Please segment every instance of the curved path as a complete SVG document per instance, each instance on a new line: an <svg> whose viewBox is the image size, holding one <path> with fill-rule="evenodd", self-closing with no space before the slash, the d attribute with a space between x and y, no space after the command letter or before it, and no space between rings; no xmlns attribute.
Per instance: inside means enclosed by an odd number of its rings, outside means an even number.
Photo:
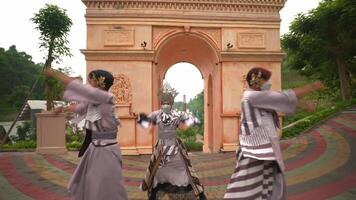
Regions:
<svg viewBox="0 0 356 200"><path fill-rule="evenodd" d="M293 139L282 141L281 145L287 167L288 199L294 200L311 199L315 200L322 199L346 200L356 199L356 107L345 111L315 128L307 134ZM66 155L38 155L34 153L0 153L0 199L9 200L22 200L39 199L44 200L67 199L66 185L78 162L74 151ZM191 153L193 164L205 186L208 199L221 199L223 195L235 164L235 153L208 154L198 153ZM146 199L145 193L139 191L138 186L145 172L150 156L123 156L123 170L130 199Z"/></svg>

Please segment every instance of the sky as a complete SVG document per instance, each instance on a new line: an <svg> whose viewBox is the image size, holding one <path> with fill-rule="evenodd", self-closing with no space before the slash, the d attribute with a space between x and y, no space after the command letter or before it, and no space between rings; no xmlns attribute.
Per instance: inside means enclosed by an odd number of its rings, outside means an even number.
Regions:
<svg viewBox="0 0 356 200"><path fill-rule="evenodd" d="M86 71L86 67L84 55L80 53L80 49L86 49L86 25L84 16L85 14L85 7L81 0L9 0L1 3L0 10L0 47L7 49L10 45L16 45L17 49L25 52L33 57L33 61L37 63L44 62L45 52L39 51L39 34L35 29L35 25L30 20L38 10L46 4L54 4L67 10L67 13L73 22L69 37L70 46L73 57L64 58L60 66L70 66L73 72L73 76L80 76L85 77ZM172 86L176 88L180 93L175 100L182 101L182 95L187 94L187 101L203 90L203 82L199 71L193 66L188 63L176 65L168 70L165 80L169 82ZM288 0L280 13L281 17L281 35L287 33L290 24L298 13L305 12L318 6L320 0ZM187 85L183 79L187 80L186 77L188 73L190 80L194 80L194 84Z"/></svg>

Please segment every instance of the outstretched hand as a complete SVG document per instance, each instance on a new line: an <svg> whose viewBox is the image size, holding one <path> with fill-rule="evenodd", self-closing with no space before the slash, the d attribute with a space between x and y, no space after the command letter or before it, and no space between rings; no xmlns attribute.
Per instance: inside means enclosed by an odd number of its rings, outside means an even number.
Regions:
<svg viewBox="0 0 356 200"><path fill-rule="evenodd" d="M137 123L141 125L143 128L147 128L146 129L151 127L151 122L149 117L144 113L139 113L137 120Z"/></svg>
<svg viewBox="0 0 356 200"><path fill-rule="evenodd" d="M293 89L295 93L298 98L303 96L311 92L316 90L320 90L324 89L324 86L322 82L318 81L301 87L295 88Z"/></svg>
<svg viewBox="0 0 356 200"><path fill-rule="evenodd" d="M148 121L148 118L146 114L144 113L139 113L137 120L137 123L141 123L143 121Z"/></svg>

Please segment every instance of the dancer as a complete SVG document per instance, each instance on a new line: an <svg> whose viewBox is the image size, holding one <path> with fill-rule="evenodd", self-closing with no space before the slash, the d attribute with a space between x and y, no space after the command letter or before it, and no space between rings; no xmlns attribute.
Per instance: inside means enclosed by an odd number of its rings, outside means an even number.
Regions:
<svg viewBox="0 0 356 200"><path fill-rule="evenodd" d="M190 115L173 111L172 107L176 93L170 87L166 88L160 92L161 109L153 112L148 115L140 113L138 121L143 127L147 128L157 124L159 131L158 140L154 148L146 175L141 185L141 189L145 191L147 190L149 200L156 200L158 191L162 191L166 193L187 193L192 191L201 200L205 200L204 189L191 165L187 151L181 141L177 136L177 127L184 130L197 123L197 119Z"/></svg>
<svg viewBox="0 0 356 200"><path fill-rule="evenodd" d="M55 78L62 82L66 87L63 98L67 101L75 101L79 104L74 104L67 107L63 107L55 110L55 112L66 111L78 113L81 119L85 119L85 125L86 129L91 131L91 138L87 138L89 142L86 150L83 150L83 156L72 177L69 184L69 192L71 199L78 200L96 200L100 199L111 200L127 200L128 198L124 184L122 173L121 158L120 148L116 141L119 122L114 113L114 98L112 94L108 92L109 88L113 85L114 78L109 72L102 70L95 70L89 73L88 78L89 85L84 85L77 79L69 77L57 71L47 68L44 74Z"/></svg>
<svg viewBox="0 0 356 200"><path fill-rule="evenodd" d="M286 185L284 175L285 168L279 144L279 138L277 133L280 128L279 118L277 112L289 114L293 113L297 105L297 98L302 96L314 90L318 90L322 88L322 84L318 82L290 90L279 92L269 91L271 85L269 81L272 72L262 68L253 68L248 73L246 77L249 87L243 94L241 109L242 113L240 141L240 145L237 151L237 162L235 170L232 175L225 194L224 199L232 199L236 200L243 199L258 199L283 200L287 198L286 193Z"/></svg>

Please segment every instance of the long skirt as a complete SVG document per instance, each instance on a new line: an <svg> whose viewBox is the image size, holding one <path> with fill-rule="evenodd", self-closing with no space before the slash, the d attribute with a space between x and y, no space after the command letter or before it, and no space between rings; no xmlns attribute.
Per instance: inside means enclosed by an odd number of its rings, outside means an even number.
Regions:
<svg viewBox="0 0 356 200"><path fill-rule="evenodd" d="M282 200L287 199L286 194L286 185L283 173L279 169L278 162L271 160L259 160L247 157L242 156L238 161L234 172L231 177L230 182L227 187L227 190L225 194L224 199L235 200L253 200L257 199L266 200Z"/></svg>
<svg viewBox="0 0 356 200"><path fill-rule="evenodd" d="M167 152L169 154L169 148L165 149L157 142L153 151L149 165L147 169L145 178L143 181L141 186L144 191L147 190L149 197L152 190L158 187L165 192L170 193L183 193L192 191L196 197L203 193L204 189L196 173L192 167L191 162L188 157L188 154L184 146L180 140L176 138L177 153L173 155L168 160L165 160Z"/></svg>
<svg viewBox="0 0 356 200"><path fill-rule="evenodd" d="M106 146L95 146L92 142L84 154L71 179L68 187L69 189L70 198L74 200L97 200L101 199L110 200L127 200L128 198L126 190L124 186L124 182L122 174L121 156L119 144L117 144Z"/></svg>

